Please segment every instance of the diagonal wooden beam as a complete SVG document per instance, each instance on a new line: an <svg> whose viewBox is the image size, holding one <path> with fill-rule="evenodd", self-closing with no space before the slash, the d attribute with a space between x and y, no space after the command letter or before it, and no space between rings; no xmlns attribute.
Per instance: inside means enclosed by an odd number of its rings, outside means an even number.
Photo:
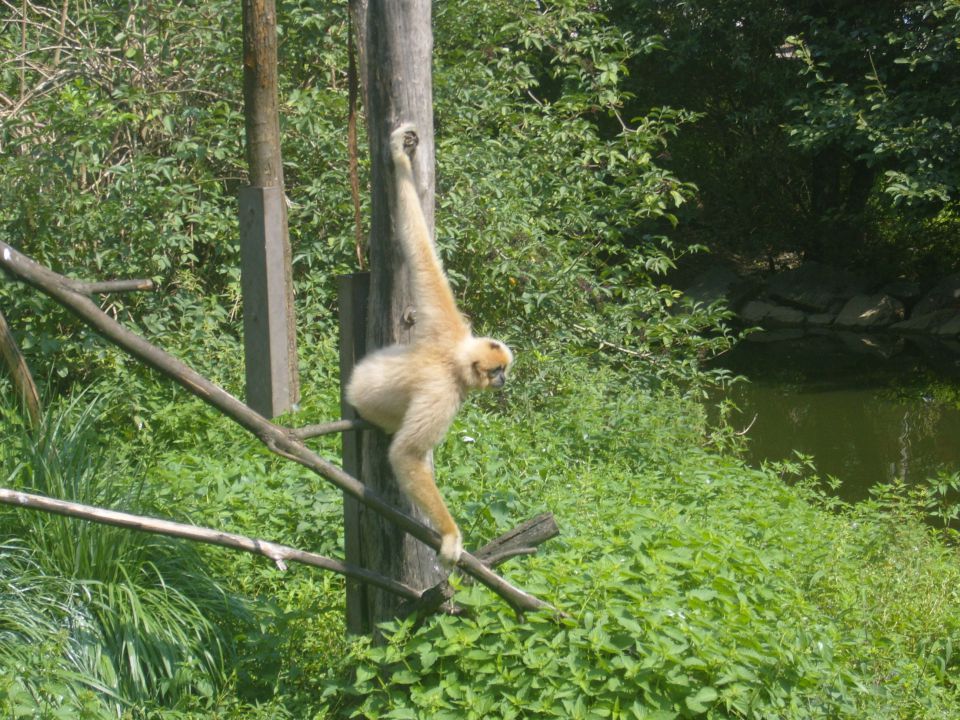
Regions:
<svg viewBox="0 0 960 720"><path fill-rule="evenodd" d="M84 284L61 275L27 257L5 242L0 241L0 267L57 301L105 339L121 348L133 357L169 378L250 432L275 454L294 461L314 472L430 547L440 549L440 537L434 530L398 510L346 472L309 449L294 431L271 423L229 393L181 361L126 328L104 312L80 290ZM554 609L549 604L513 585L490 569L474 556L465 552L458 563L461 569L501 597L518 613L542 609Z"/></svg>
<svg viewBox="0 0 960 720"><path fill-rule="evenodd" d="M226 547L264 556L274 561L280 570L286 570L286 562L297 562L332 571L362 582L373 585L413 601L420 600L422 593L404 584L365 569L325 556L268 541L208 528L161 519L137 515L4 488L0 488L0 503L46 512L139 531L181 538Z"/></svg>

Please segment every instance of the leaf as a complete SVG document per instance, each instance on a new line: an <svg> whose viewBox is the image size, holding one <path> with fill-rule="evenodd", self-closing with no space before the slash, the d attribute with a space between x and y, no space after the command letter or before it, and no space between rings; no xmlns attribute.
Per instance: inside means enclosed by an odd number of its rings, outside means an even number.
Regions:
<svg viewBox="0 0 960 720"><path fill-rule="evenodd" d="M718 699L719 693L712 687L708 686L702 688L695 694L685 698L685 702L687 706L692 712L699 713L703 713L707 711L710 705Z"/></svg>

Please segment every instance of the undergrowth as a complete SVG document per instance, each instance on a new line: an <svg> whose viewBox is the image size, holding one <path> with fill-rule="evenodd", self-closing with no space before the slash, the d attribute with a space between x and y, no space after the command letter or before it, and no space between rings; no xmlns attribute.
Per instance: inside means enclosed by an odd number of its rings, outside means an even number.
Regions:
<svg viewBox="0 0 960 720"><path fill-rule="evenodd" d="M389 623L383 647L343 636L341 579L297 566L283 574L261 559L17 510L1 510L0 708L12 717L117 717L336 718L949 718L960 716L956 648L960 640L960 566L952 537L925 523L930 496L898 486L880 488L870 501L849 508L825 495L812 468L798 461L752 470L735 456L736 437L706 427L704 409L675 389L651 387L604 361L520 354L513 385L505 395L471 401L436 454L438 474L471 548L481 545L526 517L547 509L555 513L562 533L533 556L514 559L501 569L513 582L555 605L565 616L533 613L521 620L486 590L457 580L457 601L471 613ZM339 494L292 464L280 461L199 403L179 398L133 426L123 420L134 407L115 397L90 413L84 396L38 441L23 434L0 450L7 485L205 524L336 555L341 544ZM310 392L309 372L303 422L331 417L335 392ZM96 440L97 423L126 428L113 449ZM334 456L337 441L326 439L320 449Z"/></svg>
<svg viewBox="0 0 960 720"><path fill-rule="evenodd" d="M948 718L958 713L960 694L951 676L959 665L952 649L960 638L959 568L955 549L923 523L923 509L908 494L885 489L877 502L841 508L808 482L790 485L781 477L784 467L755 470L715 446L732 438L707 439L700 408L678 397L653 396L595 368L588 384L559 386L552 396L524 401L516 419L473 410L439 456L454 478L461 505L471 508L475 545L535 511L554 510L563 533L533 558L514 561L507 574L566 613L559 621L545 613L520 622L482 588L466 587L457 598L472 610L471 618L434 617L417 628L413 621L391 623L385 647L356 643L337 674L326 681L325 712L337 717L672 718Z"/></svg>

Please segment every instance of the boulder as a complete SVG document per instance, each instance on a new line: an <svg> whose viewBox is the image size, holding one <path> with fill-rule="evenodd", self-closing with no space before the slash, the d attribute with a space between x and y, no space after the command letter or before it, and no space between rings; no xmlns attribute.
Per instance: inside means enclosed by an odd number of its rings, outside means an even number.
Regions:
<svg viewBox="0 0 960 720"><path fill-rule="evenodd" d="M685 295L695 302L709 304L721 300L725 301L728 307L734 308L741 304L748 297L752 290L752 283L729 267L725 265L717 265L699 275L688 288L684 290Z"/></svg>
<svg viewBox="0 0 960 720"><path fill-rule="evenodd" d="M804 313L797 309L759 300L754 300L746 303L740 312L741 319L748 324L757 324L765 326L799 326L803 324L805 317Z"/></svg>
<svg viewBox="0 0 960 720"><path fill-rule="evenodd" d="M960 272L944 278L919 300L913 309L913 315L924 315L945 309L960 310Z"/></svg>
<svg viewBox="0 0 960 720"><path fill-rule="evenodd" d="M806 320L807 324L813 327L824 328L832 325L836 317L835 313L815 313L808 316Z"/></svg>
<svg viewBox="0 0 960 720"><path fill-rule="evenodd" d="M873 295L855 295L846 303L834 322L835 326L846 327L871 328L885 327L903 320L905 312L903 303L891 295L881 294Z"/></svg>
<svg viewBox="0 0 960 720"><path fill-rule="evenodd" d="M937 335L946 336L955 336L960 334L960 314L956 314L951 318L937 327L935 331Z"/></svg>
<svg viewBox="0 0 960 720"><path fill-rule="evenodd" d="M881 288L880 292L895 297L908 305L916 302L922 296L922 289L920 283L905 279L897 279L888 283Z"/></svg>
<svg viewBox="0 0 960 720"><path fill-rule="evenodd" d="M891 329L899 332L914 333L932 333L945 324L951 321L956 315L955 311L942 309L924 313L919 313L915 312L906 320L892 324Z"/></svg>
<svg viewBox="0 0 960 720"><path fill-rule="evenodd" d="M863 280L850 273L820 263L808 262L794 269L786 270L775 275L768 281L766 292L773 299L794 307L815 313L834 312L853 296L866 291L867 283Z"/></svg>

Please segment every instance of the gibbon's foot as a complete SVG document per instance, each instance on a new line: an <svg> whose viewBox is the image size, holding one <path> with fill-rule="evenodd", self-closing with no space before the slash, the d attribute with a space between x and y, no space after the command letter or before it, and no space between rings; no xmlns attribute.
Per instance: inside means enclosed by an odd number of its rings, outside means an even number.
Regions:
<svg viewBox="0 0 960 720"><path fill-rule="evenodd" d="M390 140L392 154L395 156L401 153L405 153L411 157L419 142L415 124L407 122L400 125L391 133Z"/></svg>
<svg viewBox="0 0 960 720"><path fill-rule="evenodd" d="M438 558L442 569L447 572L451 572L458 562L463 551L462 540L460 533L458 532L443 535L442 538L441 548L438 554Z"/></svg>

